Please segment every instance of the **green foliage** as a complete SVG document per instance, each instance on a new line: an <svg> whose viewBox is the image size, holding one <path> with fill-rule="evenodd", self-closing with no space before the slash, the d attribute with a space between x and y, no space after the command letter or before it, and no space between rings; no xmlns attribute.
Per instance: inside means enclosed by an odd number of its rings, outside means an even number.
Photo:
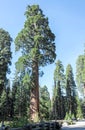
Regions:
<svg viewBox="0 0 85 130"><path fill-rule="evenodd" d="M75 114L67 113L66 112L65 120L71 120L75 118L74 115Z"/></svg>
<svg viewBox="0 0 85 130"><path fill-rule="evenodd" d="M82 95L84 94L83 91L83 87L85 83L85 54L83 55L79 55L76 62L76 79L79 90Z"/></svg>
<svg viewBox="0 0 85 130"><path fill-rule="evenodd" d="M69 120L70 118L68 113L66 113L65 120Z"/></svg>
<svg viewBox="0 0 85 130"><path fill-rule="evenodd" d="M85 63L85 59L84 55L80 55L77 60L76 65L76 71L77 75L76 73L76 79L79 86L82 82L83 84L84 79L83 81L84 75L83 77L84 69L84 63L85 65L84 61Z"/></svg>
<svg viewBox="0 0 85 130"><path fill-rule="evenodd" d="M54 71L54 81L64 81L65 78L64 73L64 68L62 63L59 59L56 63L56 67Z"/></svg>
<svg viewBox="0 0 85 130"><path fill-rule="evenodd" d="M73 74L72 66L69 64L68 63L66 70L66 89L67 103L67 111L68 113L71 112L71 114L75 114L76 102L76 94L77 96L76 90L76 86Z"/></svg>
<svg viewBox="0 0 85 130"><path fill-rule="evenodd" d="M6 91L4 89L0 98L0 117L3 118L4 121L6 118L6 113L7 109L6 106L7 108L6 103Z"/></svg>
<svg viewBox="0 0 85 130"><path fill-rule="evenodd" d="M1 119L5 120L7 120L11 117L11 113L12 105L11 107L12 103L12 100L11 95L10 86L5 89L3 91L0 98L0 119L3 120Z"/></svg>
<svg viewBox="0 0 85 130"><path fill-rule="evenodd" d="M54 40L55 40L55 36L52 32L49 26L48 18L46 18L42 11L39 7L38 5L34 5L30 6L27 6L26 13L25 11L26 20L24 24L24 26L22 30L20 31L15 39L15 43L16 51L21 51L22 53L22 54L18 61L16 65L16 67L20 73L24 70L24 74L27 70L29 72L28 74L30 75L31 83L31 95L34 95L35 99L35 101L31 99L31 103L29 104L34 104L36 105L29 108L34 108L35 106L35 110L31 110L34 111L32 112L35 116L35 114L33 113L36 109L36 116L39 109L39 95L38 89L39 91L39 67L41 66L45 66L45 65L53 63L56 57L55 49L55 45Z"/></svg>
<svg viewBox="0 0 85 130"><path fill-rule="evenodd" d="M56 67L54 71L54 84L53 97L52 104L53 106L52 107L53 111L52 109L53 116L52 114L53 118L60 119L63 117L63 112L64 112L62 108L63 104L62 98L63 94L64 85L65 79L64 72L64 68L62 63L59 59L56 63Z"/></svg>
<svg viewBox="0 0 85 130"><path fill-rule="evenodd" d="M75 118L74 114L68 113L67 112L64 120L66 120L69 125L73 124L73 119L75 119Z"/></svg>
<svg viewBox="0 0 85 130"><path fill-rule="evenodd" d="M28 114L29 100L30 95L29 91L30 93L29 80L29 76L26 72L26 75L23 71L22 73L16 73L15 78L13 81L12 88L12 92L11 93L12 97L11 95L12 99L11 111L13 118L14 116L18 116L22 117L27 115Z"/></svg>
<svg viewBox="0 0 85 130"><path fill-rule="evenodd" d="M6 31L1 28L0 29L0 96L2 92L6 82L6 74L10 72L9 67L9 66L11 63L11 45L12 39L7 31Z"/></svg>
<svg viewBox="0 0 85 130"><path fill-rule="evenodd" d="M77 113L76 118L78 119L82 119L83 117L82 105L82 101L77 97Z"/></svg>
<svg viewBox="0 0 85 130"><path fill-rule="evenodd" d="M8 125L12 128L22 127L30 122L28 121L27 117L25 117L19 118L15 117L12 122L11 120Z"/></svg>
<svg viewBox="0 0 85 130"><path fill-rule="evenodd" d="M13 95L14 99L14 104L13 102L14 106L14 114L19 116L22 117L26 115L27 115L27 108L29 105L29 94L30 96L29 92L30 92L29 88L29 84L27 84L29 80L27 80L29 76L27 75L28 76L24 75L24 77L20 78L19 76L18 79L15 81L17 82L17 86L14 86L16 90L15 89L16 93L14 91Z"/></svg>
<svg viewBox="0 0 85 130"><path fill-rule="evenodd" d="M40 87L40 116L41 120L45 120L49 119L50 111L50 106L51 108L50 104L51 106L50 101L50 95L48 91L47 86L43 86L45 87Z"/></svg>
<svg viewBox="0 0 85 130"><path fill-rule="evenodd" d="M39 64L39 65L44 66L45 64L54 62L55 58L56 58L55 49L55 45L53 41L54 41L55 37L53 33L52 33L48 24L48 19L46 18L45 17L42 12L38 5L31 5L33 6L28 6L25 13L26 19L24 26L24 27L18 35L15 40L16 50L19 50L21 47L24 56L28 58L27 59L25 58L26 61L25 61L28 65L30 61L30 63L31 65L31 61L35 58L38 60ZM36 13L33 11L36 10Z"/></svg>

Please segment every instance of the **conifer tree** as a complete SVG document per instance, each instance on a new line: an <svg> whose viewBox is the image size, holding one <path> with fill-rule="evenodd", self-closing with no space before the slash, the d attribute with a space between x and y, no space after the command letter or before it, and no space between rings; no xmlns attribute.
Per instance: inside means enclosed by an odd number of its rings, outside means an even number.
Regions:
<svg viewBox="0 0 85 130"><path fill-rule="evenodd" d="M36 120L37 116L38 118L39 108L39 67L41 66L45 66L45 65L53 63L56 57L55 50L55 46L54 39L55 41L55 36L52 32L49 26L48 18L46 18L42 11L39 7L38 5L31 5L33 6L28 6L25 13L26 19L23 29L21 30L15 40L16 50L16 51L20 50L22 51L21 62L25 67L27 71L27 68L30 72L31 76L31 90L30 107L30 115L32 120Z"/></svg>
<svg viewBox="0 0 85 130"><path fill-rule="evenodd" d="M79 91L80 91L80 94L81 92L84 97L84 91L82 90L85 90L84 87L85 89L85 54L83 55L79 55L77 60L76 63L76 79Z"/></svg>
<svg viewBox="0 0 85 130"><path fill-rule="evenodd" d="M56 63L56 67L54 71L54 84L55 82L54 86L55 84L54 89L54 97L53 101L54 99L53 103L53 107L54 111L53 109L55 117L55 118L60 119L61 119L63 115L62 114L63 110L62 109L63 102L62 101L62 97L63 95L62 90L64 83L65 78L64 73L64 68L62 63L59 59Z"/></svg>
<svg viewBox="0 0 85 130"><path fill-rule="evenodd" d="M72 67L69 63L66 68L66 90L67 104L67 113L70 114L75 114L75 109L76 111L75 107L76 109L76 86L73 73Z"/></svg>
<svg viewBox="0 0 85 130"><path fill-rule="evenodd" d="M6 83L6 74L10 72L9 70L9 66L11 63L11 45L12 39L9 34L8 32L1 28L0 29L0 97L1 95Z"/></svg>
<svg viewBox="0 0 85 130"><path fill-rule="evenodd" d="M29 104L29 95L30 97L29 93L30 91L29 86L28 82L29 83L28 75L26 73L25 76L22 72L21 75L17 75L16 74L15 79L13 83L12 91L13 105L13 110L14 116L17 116L21 118L21 117L25 117L26 116L28 112L27 112Z"/></svg>
<svg viewBox="0 0 85 130"><path fill-rule="evenodd" d="M50 98L50 94L49 94L47 86L43 86L45 87L40 87L40 118L44 120L45 120L49 119L50 113L51 103Z"/></svg>

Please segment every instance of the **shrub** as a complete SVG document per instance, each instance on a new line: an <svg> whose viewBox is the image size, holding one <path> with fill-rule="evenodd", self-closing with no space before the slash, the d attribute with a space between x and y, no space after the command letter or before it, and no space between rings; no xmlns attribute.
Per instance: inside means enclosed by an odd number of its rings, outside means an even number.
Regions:
<svg viewBox="0 0 85 130"><path fill-rule="evenodd" d="M14 126L14 128L19 127L21 127L29 123L28 119L26 118L28 117L23 117L19 118L14 118L13 121L10 122L9 126L13 128Z"/></svg>

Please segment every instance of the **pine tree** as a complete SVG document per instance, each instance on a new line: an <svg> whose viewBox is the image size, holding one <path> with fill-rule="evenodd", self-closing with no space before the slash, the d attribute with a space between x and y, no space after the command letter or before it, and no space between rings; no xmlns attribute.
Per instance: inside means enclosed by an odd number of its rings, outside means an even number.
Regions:
<svg viewBox="0 0 85 130"><path fill-rule="evenodd" d="M22 52L21 60L23 65L24 63L25 68L29 70L31 74L31 86L32 84L31 90L30 107L30 115L32 120L34 120L38 117L39 109L39 68L40 66L44 66L48 64L53 63L56 57L55 50L55 42L54 44L55 37L51 30L49 26L48 18L46 18L42 11L39 7L38 5L31 5L33 6L28 6L25 13L26 19L25 23L23 28L16 38L15 40L16 50L16 51L21 50Z"/></svg>

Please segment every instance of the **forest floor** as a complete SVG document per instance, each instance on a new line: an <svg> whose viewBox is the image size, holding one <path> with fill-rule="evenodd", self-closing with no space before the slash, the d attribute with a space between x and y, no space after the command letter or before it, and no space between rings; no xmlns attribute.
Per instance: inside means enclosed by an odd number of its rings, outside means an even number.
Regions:
<svg viewBox="0 0 85 130"><path fill-rule="evenodd" d="M63 124L61 130L85 130L85 120L81 120L81 121L74 122L76 123L73 125L71 125Z"/></svg>

